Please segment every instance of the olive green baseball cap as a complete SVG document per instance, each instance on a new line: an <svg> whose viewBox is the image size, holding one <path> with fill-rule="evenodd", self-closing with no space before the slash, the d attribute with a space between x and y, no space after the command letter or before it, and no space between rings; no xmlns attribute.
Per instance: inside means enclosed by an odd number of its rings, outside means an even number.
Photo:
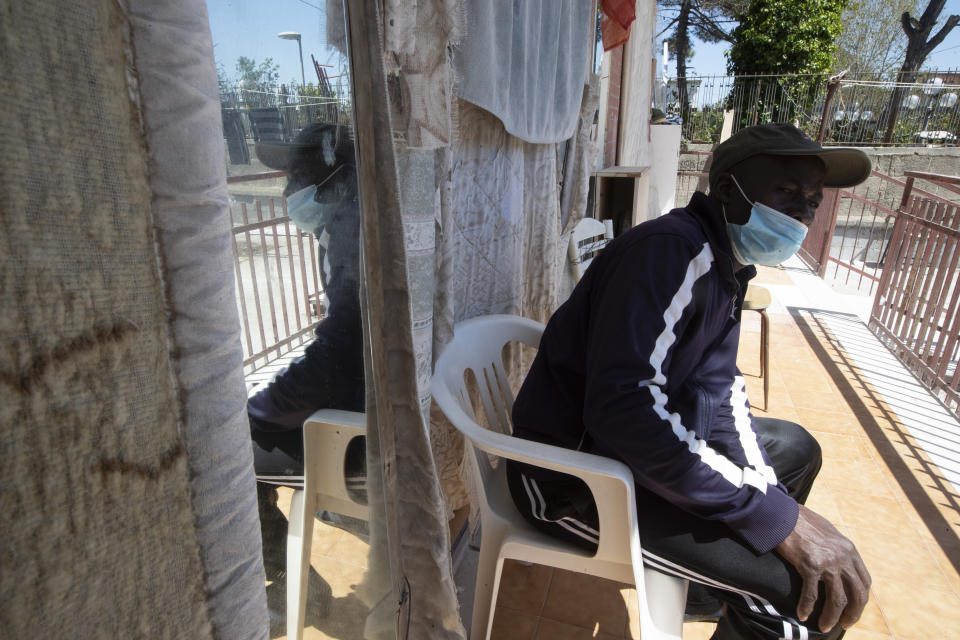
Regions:
<svg viewBox="0 0 960 640"><path fill-rule="evenodd" d="M791 156L816 156L827 166L823 186L842 188L855 186L868 178L871 173L871 160L861 149L836 147L825 148L791 124L774 123L748 127L741 130L714 148L709 174L711 185L721 173L729 172L734 166L756 155Z"/></svg>

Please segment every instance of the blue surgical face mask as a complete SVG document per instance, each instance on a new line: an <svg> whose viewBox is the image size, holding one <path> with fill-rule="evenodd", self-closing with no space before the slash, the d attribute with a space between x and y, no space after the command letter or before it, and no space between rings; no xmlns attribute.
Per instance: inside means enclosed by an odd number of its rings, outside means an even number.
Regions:
<svg viewBox="0 0 960 640"><path fill-rule="evenodd" d="M727 229L735 259L743 265L752 264L771 266L778 265L796 253L804 240L807 230L806 225L779 211L761 203L749 200L734 176L730 175L741 194L752 206L749 220L743 226L727 222Z"/></svg>
<svg viewBox="0 0 960 640"><path fill-rule="evenodd" d="M287 213L298 228L307 233L319 235L318 231L327 223L329 216L329 205L316 201L317 185L311 185L294 193L287 197Z"/></svg>

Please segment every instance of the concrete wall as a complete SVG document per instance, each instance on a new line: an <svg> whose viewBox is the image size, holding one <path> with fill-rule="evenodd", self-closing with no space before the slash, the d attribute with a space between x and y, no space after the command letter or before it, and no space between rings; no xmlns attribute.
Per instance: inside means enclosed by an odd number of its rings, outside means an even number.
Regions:
<svg viewBox="0 0 960 640"><path fill-rule="evenodd" d="M864 151L871 159L875 170L895 178L902 178L905 170L922 171L951 175L960 175L960 147L906 147L874 148L864 147ZM706 156L681 155L680 170L698 170L703 166ZM688 151L711 151L713 145L705 144L692 144L687 146Z"/></svg>
<svg viewBox="0 0 960 640"><path fill-rule="evenodd" d="M875 170L893 177L902 178L905 170L922 171L951 175L960 175L960 147L907 147L903 148L868 148L864 150L871 158Z"/></svg>
<svg viewBox="0 0 960 640"><path fill-rule="evenodd" d="M651 219L668 212L675 207L675 197L677 178L678 157L681 137L681 127L677 125L656 125L651 127L651 162L648 197L647 219Z"/></svg>

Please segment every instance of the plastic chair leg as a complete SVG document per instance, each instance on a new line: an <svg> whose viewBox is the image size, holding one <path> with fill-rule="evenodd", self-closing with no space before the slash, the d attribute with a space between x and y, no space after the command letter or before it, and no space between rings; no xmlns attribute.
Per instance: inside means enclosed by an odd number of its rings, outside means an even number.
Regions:
<svg viewBox="0 0 960 640"><path fill-rule="evenodd" d="M502 546L502 532L489 531L483 530L482 534L475 589L473 611L470 635L471 640L489 640L491 633L497 595L503 563L500 553Z"/></svg>
<svg viewBox="0 0 960 640"><path fill-rule="evenodd" d="M769 380L770 382L769 355L769 319L765 309L760 310L761 320L761 374L763 378L764 392L764 411L768 411Z"/></svg>
<svg viewBox="0 0 960 640"><path fill-rule="evenodd" d="M315 509L315 492L299 490L292 496L287 543L287 640L302 640L305 621L305 612L310 570L310 559Z"/></svg>
<svg viewBox="0 0 960 640"><path fill-rule="evenodd" d="M683 635L683 623L688 581L661 573L649 568L644 568L644 590L646 594L646 602L641 596L639 600L643 640L681 640Z"/></svg>

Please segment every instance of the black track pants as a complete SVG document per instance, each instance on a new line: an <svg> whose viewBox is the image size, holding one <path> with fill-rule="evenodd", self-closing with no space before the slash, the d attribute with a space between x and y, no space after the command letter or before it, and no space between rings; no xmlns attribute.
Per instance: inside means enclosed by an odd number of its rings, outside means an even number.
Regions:
<svg viewBox="0 0 960 640"><path fill-rule="evenodd" d="M822 634L815 628L823 598L806 624L796 620L796 608L802 584L799 574L776 553L758 554L738 539L725 524L698 518L668 503L656 495L637 487L640 535L645 565L701 583L727 606L714 635L714 640L759 639L821 640L840 638L844 634L838 625L830 634ZM523 473L524 465L511 462L508 466L508 480L513 498L524 517L540 530L587 548L595 548L597 521L596 508L586 486L576 478L554 481L534 481ZM809 433L792 422L768 418L754 418L755 425L778 478L798 502L805 502L821 464L820 447Z"/></svg>

